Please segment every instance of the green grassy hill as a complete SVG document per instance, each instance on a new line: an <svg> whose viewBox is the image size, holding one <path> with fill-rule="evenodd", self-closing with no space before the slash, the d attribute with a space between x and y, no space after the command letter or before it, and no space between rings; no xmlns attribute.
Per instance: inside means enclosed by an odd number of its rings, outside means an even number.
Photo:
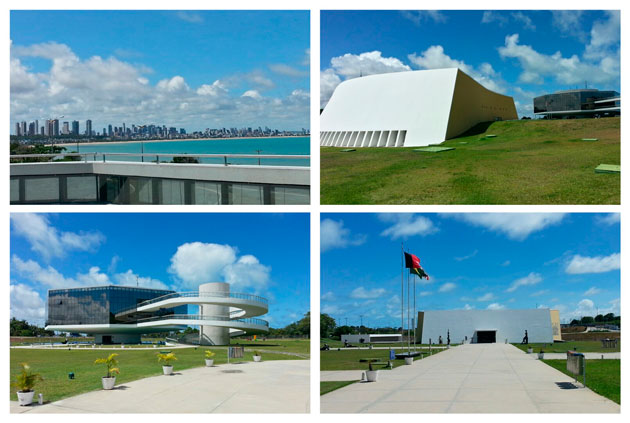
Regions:
<svg viewBox="0 0 630 423"><path fill-rule="evenodd" d="M412 148L357 148L355 152L340 152L341 148L321 147L321 204L620 204L620 175L595 173L594 168L602 163L620 165L620 118L595 119L502 121L480 125L462 136L445 142L440 145L457 148L450 151L435 153L414 152ZM582 138L597 138L597 141L582 141ZM489 133L497 137L485 138Z"/></svg>

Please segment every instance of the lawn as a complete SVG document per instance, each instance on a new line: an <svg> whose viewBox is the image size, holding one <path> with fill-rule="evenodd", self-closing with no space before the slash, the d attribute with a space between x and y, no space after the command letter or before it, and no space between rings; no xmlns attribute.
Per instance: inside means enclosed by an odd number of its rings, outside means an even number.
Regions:
<svg viewBox="0 0 630 423"><path fill-rule="evenodd" d="M367 349L355 350L345 350L339 351L333 349L329 351L320 351L320 370L324 371L333 370L368 370L368 364L358 360L368 358L374 358L386 363L389 359L389 350L371 350ZM405 364L403 359L393 360L393 367L395 368ZM383 366L379 365L374 369L387 369ZM431 354L435 354L443 350L433 350ZM416 356L415 360L421 359ZM424 357L428 356L424 353ZM403 351L399 349L398 351Z"/></svg>
<svg viewBox="0 0 630 423"><path fill-rule="evenodd" d="M541 343L531 343L528 345L512 344L523 351L527 350L528 346L533 348L536 353L542 348L543 352L554 353L566 353L568 350L580 352L620 352L620 344L619 342L617 348L603 348L600 341L567 341L569 342L557 343L549 343L545 344Z"/></svg>
<svg viewBox="0 0 630 423"><path fill-rule="evenodd" d="M267 339L264 341L253 341L241 339L233 339L230 345L241 345L248 349L258 350L262 353L266 351L284 352L298 354L306 357L310 356L310 350L311 346L310 339Z"/></svg>
<svg viewBox="0 0 630 423"><path fill-rule="evenodd" d="M333 391L354 383L357 381L331 381L329 382L320 382L320 396Z"/></svg>
<svg viewBox="0 0 630 423"><path fill-rule="evenodd" d="M457 149L438 153L415 152L413 148L357 148L355 152L342 153L340 148L321 147L321 204L620 204L620 175L595 173L593 169L600 164L620 164L620 118L605 118L600 119L532 120L495 122L470 131L468 135L446 141L440 145ZM582 138L597 138L597 141L582 141ZM485 138L486 134L496 134L495 138Z"/></svg>
<svg viewBox="0 0 630 423"><path fill-rule="evenodd" d="M620 387L621 381L620 360L607 359L603 360L587 360L586 365L586 386L595 392L619 404L620 404ZM566 371L566 360L542 360L543 362L560 371L572 377L574 376ZM580 376L577 381L582 383L582 377Z"/></svg>
<svg viewBox="0 0 630 423"><path fill-rule="evenodd" d="M46 401L54 401L67 397L94 390L101 389L101 378L105 373L105 366L93 364L96 358L105 357L113 351L83 350L69 350L17 349L10 349L10 364L11 382L20 369L19 363L25 362L29 364L34 372L40 373L44 380L37 385L35 391L43 393ZM164 346L160 349L143 350L137 349L117 350L120 372L117 378L117 384L128 382L150 376L162 375L161 365L157 361L156 352L169 349ZM227 348L202 347L192 348L173 349L178 359L174 364L174 371L204 366L204 351L211 348L216 354L213 360L219 365L227 362ZM264 360L282 360L299 359L298 356L268 352L260 348ZM252 351L246 351L244 359L236 359L240 361L252 361ZM15 389L11 386L10 398L16 401ZM74 381L67 378L70 371L76 375Z"/></svg>

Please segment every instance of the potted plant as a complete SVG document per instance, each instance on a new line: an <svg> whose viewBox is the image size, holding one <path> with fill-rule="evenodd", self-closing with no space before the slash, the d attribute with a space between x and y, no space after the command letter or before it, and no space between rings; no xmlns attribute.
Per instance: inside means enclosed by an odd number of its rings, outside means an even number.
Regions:
<svg viewBox="0 0 630 423"><path fill-rule="evenodd" d="M369 361L368 359L368 371L366 371L366 378L367 382L376 382L378 378L378 370L374 370L372 364L372 363L377 360L370 359Z"/></svg>
<svg viewBox="0 0 630 423"><path fill-rule="evenodd" d="M262 357L259 351L254 351L254 353L253 358L254 362L260 362Z"/></svg>
<svg viewBox="0 0 630 423"><path fill-rule="evenodd" d="M533 352L533 347L529 346L528 345L527 352L528 354L532 354Z"/></svg>
<svg viewBox="0 0 630 423"><path fill-rule="evenodd" d="M409 356L410 357L405 357L405 365L412 365L414 360L413 357Z"/></svg>
<svg viewBox="0 0 630 423"><path fill-rule="evenodd" d="M206 367L212 367L214 362L215 361L211 358L216 355L215 354L215 353L210 350L206 350L205 353L205 361Z"/></svg>
<svg viewBox="0 0 630 423"><path fill-rule="evenodd" d="M102 385L104 390L112 390L115 384L116 377L113 373L119 374L118 362L116 358L119 354L115 353L111 353L107 358L100 358L95 360L94 364L105 364L107 368L107 372L106 376L102 377Z"/></svg>
<svg viewBox="0 0 630 423"><path fill-rule="evenodd" d="M544 351L541 349L538 354L538 359L541 360L544 358Z"/></svg>
<svg viewBox="0 0 630 423"><path fill-rule="evenodd" d="M167 353L159 353L157 354L158 358L158 362L164 363L162 367L163 367L163 371L164 375L171 375L173 371L173 367L171 363L172 361L176 361L177 359L174 353L173 352L169 352Z"/></svg>
<svg viewBox="0 0 630 423"><path fill-rule="evenodd" d="M26 363L21 363L22 371L17 375L16 380L13 384L18 390L17 395L20 406L27 406L32 404L35 391L33 389L37 382L43 380L40 374L32 372L29 365Z"/></svg>

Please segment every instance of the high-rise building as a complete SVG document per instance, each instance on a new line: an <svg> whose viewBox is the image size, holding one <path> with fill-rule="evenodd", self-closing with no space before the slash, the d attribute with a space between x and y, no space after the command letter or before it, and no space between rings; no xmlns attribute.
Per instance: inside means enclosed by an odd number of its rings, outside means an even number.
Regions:
<svg viewBox="0 0 630 423"><path fill-rule="evenodd" d="M21 137L21 131L20 124L18 121L16 124L16 128L15 135L19 137L20 135Z"/></svg>
<svg viewBox="0 0 630 423"><path fill-rule="evenodd" d="M67 122L63 122L62 133L64 135L68 135L70 133L69 122L65 121Z"/></svg>
<svg viewBox="0 0 630 423"><path fill-rule="evenodd" d="M86 119L86 129L85 133L87 136L91 136L92 134L92 122L89 118L87 121Z"/></svg>
<svg viewBox="0 0 630 423"><path fill-rule="evenodd" d="M34 135L38 135L39 133L40 127L39 129L39 124L38 120L35 120L34 123Z"/></svg>
<svg viewBox="0 0 630 423"><path fill-rule="evenodd" d="M59 120L58 119L54 119L53 122L53 136L59 136L60 132L59 124Z"/></svg>
<svg viewBox="0 0 630 423"><path fill-rule="evenodd" d="M112 126L110 123L108 126L108 130L107 135L111 137L113 135L113 131Z"/></svg>
<svg viewBox="0 0 630 423"><path fill-rule="evenodd" d="M79 121L75 121L77 120L73 121L72 122L72 134L77 135L79 134Z"/></svg>
<svg viewBox="0 0 630 423"><path fill-rule="evenodd" d="M22 121L24 122L21 122L21 134L22 136L26 136L28 134L27 131L27 125L26 121Z"/></svg>

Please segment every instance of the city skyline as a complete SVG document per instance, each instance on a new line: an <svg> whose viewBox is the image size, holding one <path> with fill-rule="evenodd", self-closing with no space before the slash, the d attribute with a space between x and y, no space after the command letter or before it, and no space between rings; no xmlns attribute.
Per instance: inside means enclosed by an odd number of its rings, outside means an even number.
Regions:
<svg viewBox="0 0 630 423"><path fill-rule="evenodd" d="M46 315L45 303L48 289L71 288L108 285L136 286L180 291L195 291L200 284L208 282L229 282L232 292L245 292L260 295L269 300L269 314L264 317L275 328L283 327L302 318L310 308L310 244L309 215L302 213L209 213L71 213L49 214L13 213L11 217L11 267L10 296L11 316L42 326Z"/></svg>
<svg viewBox="0 0 630 423"><path fill-rule="evenodd" d="M417 256L430 280L416 278L416 302L418 310L485 309L518 309L549 308L559 310L562 323L585 316L620 312L620 214L562 213L427 213L423 214L321 213L321 312L356 326L362 314L364 324L373 327L400 327L401 285L401 243L408 252Z"/></svg>
<svg viewBox="0 0 630 423"><path fill-rule="evenodd" d="M562 90L587 87L620 92L620 11L539 10L393 11L334 11L321 12L320 75L320 106L324 107L338 84L352 78L381 73L458 67L488 89L514 98L519 117L526 116L533 117L533 97Z"/></svg>
<svg viewBox="0 0 630 423"><path fill-rule="evenodd" d="M283 130L310 128L309 99L310 32L308 11L11 11L11 99L10 106L12 131L17 122L71 115L81 122L92 117L94 129L98 131L112 122L169 122L169 126L185 127L192 131L221 127L269 126Z"/></svg>

